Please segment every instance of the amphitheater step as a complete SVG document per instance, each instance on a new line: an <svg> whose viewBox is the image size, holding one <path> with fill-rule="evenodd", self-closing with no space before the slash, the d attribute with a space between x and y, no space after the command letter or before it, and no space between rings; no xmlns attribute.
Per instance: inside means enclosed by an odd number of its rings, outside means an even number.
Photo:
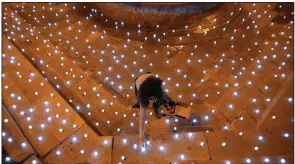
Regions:
<svg viewBox="0 0 295 164"><path fill-rule="evenodd" d="M114 139L113 152L112 159L112 163L120 163L118 162L127 163L150 163L152 160L152 163L171 163L175 162L177 163L186 160L190 161L191 160L209 160L210 157L205 137L202 132L194 133L180 133L174 134L162 132L158 132L156 133L151 133L148 140L149 142L145 151L143 152L138 144L138 136L115 136Z"/></svg>
<svg viewBox="0 0 295 164"><path fill-rule="evenodd" d="M71 107L44 78L4 35L2 39L4 44L3 51L5 55L2 60L3 64L3 86L4 86L3 93L3 103L6 107L7 110L14 119L21 130L23 131L24 135L35 151L40 156L44 155L56 145L74 132L85 123Z"/></svg>
<svg viewBox="0 0 295 164"><path fill-rule="evenodd" d="M105 135L112 134L112 131L116 131L114 130L111 124L120 118L114 112L124 113L126 107L120 103L107 91L98 84L76 65L61 52L49 43L45 44L41 43L41 45L35 38L28 34L28 36L31 40L30 49L25 49L25 55L30 59L34 59L35 64L37 64L44 72L50 82L54 84L55 88L71 103L75 106L77 111L85 118L90 122L89 124L95 129L97 129L101 134ZM46 63L52 63L53 60L57 60L59 58L63 58L64 62L64 67L58 64L46 65ZM26 46L18 40L14 41L22 48L26 48ZM91 115L96 113L97 111L100 115L104 115L104 117L94 117ZM63 72L59 70L65 69L66 66L70 72ZM30 28L32 27L24 22L22 22L24 26ZM44 52L46 55L41 55L39 51ZM89 111L88 103L90 105L90 109L94 112ZM9 20L12 21L12 17L8 17ZM64 82L70 81L70 85ZM40 64L41 60L45 64ZM53 53L54 55L47 55ZM101 101L97 101L98 98ZM95 88L98 90L93 90ZM104 112L100 111L104 110Z"/></svg>
<svg viewBox="0 0 295 164"><path fill-rule="evenodd" d="M83 126L71 136L62 143L55 148L55 149L41 159L46 163L58 164L71 163L96 163L109 164L111 163L112 147L113 141L113 137L109 136L99 136L90 128L86 124Z"/></svg>
<svg viewBox="0 0 295 164"><path fill-rule="evenodd" d="M22 161L34 153L34 151L31 146L18 127L18 126L8 112L6 108L2 105L2 143L3 147L11 161L20 162Z"/></svg>

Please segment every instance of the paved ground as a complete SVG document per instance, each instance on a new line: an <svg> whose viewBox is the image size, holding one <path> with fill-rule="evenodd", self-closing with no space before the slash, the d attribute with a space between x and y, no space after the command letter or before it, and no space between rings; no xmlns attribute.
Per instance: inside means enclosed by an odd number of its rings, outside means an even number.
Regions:
<svg viewBox="0 0 295 164"><path fill-rule="evenodd" d="M113 20L100 13L92 3L83 4L69 3L4 3L2 7L3 11L2 64L2 120L3 126L2 135L4 163L20 162L29 163L185 163L293 163L294 143L294 110L293 63L294 56L293 7L283 3L229 3L202 19L188 19L188 25L180 29L155 27L135 26ZM134 78L148 71L155 73L165 81L164 88L173 99L190 104L192 112L190 120L164 118L156 120L150 110L147 122L147 129L149 144L144 152L137 147L138 123L138 109L129 108L136 103L134 91ZM121 14L117 11L113 14Z"/></svg>

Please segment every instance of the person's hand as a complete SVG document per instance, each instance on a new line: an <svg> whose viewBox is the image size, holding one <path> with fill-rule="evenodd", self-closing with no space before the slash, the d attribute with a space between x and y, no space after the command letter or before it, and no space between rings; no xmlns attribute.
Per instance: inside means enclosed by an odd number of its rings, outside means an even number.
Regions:
<svg viewBox="0 0 295 164"><path fill-rule="evenodd" d="M139 144L140 148L145 147L145 139L143 138L139 138Z"/></svg>

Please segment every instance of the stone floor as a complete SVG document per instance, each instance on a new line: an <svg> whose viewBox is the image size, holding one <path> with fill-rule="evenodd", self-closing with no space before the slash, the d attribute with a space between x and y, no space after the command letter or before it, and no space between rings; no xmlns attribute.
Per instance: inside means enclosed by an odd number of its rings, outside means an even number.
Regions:
<svg viewBox="0 0 295 164"><path fill-rule="evenodd" d="M123 22L117 22L105 16L96 9L94 3L2 3L2 125L3 163L102 163L106 164L131 163L171 163L176 164L207 163L211 164L226 163L293 163L294 143L294 85L293 72L294 66L293 9L290 4L270 3L227 3L216 13L201 20L199 24L190 24L182 29L149 29L143 25L134 27ZM190 104L191 116L189 120L178 118L167 118L155 119L151 109L147 121L148 147L144 150L140 150L138 145L138 110L130 107L136 103L133 85L136 77L148 71L155 73L166 82L164 87L172 99Z"/></svg>

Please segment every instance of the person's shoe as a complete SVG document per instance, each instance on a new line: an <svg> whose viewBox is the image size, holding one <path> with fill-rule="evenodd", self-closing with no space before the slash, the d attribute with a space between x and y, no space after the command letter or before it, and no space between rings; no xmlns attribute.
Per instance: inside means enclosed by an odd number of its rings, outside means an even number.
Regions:
<svg viewBox="0 0 295 164"><path fill-rule="evenodd" d="M136 104L131 107L133 108L140 108L140 107L139 103L136 103Z"/></svg>

